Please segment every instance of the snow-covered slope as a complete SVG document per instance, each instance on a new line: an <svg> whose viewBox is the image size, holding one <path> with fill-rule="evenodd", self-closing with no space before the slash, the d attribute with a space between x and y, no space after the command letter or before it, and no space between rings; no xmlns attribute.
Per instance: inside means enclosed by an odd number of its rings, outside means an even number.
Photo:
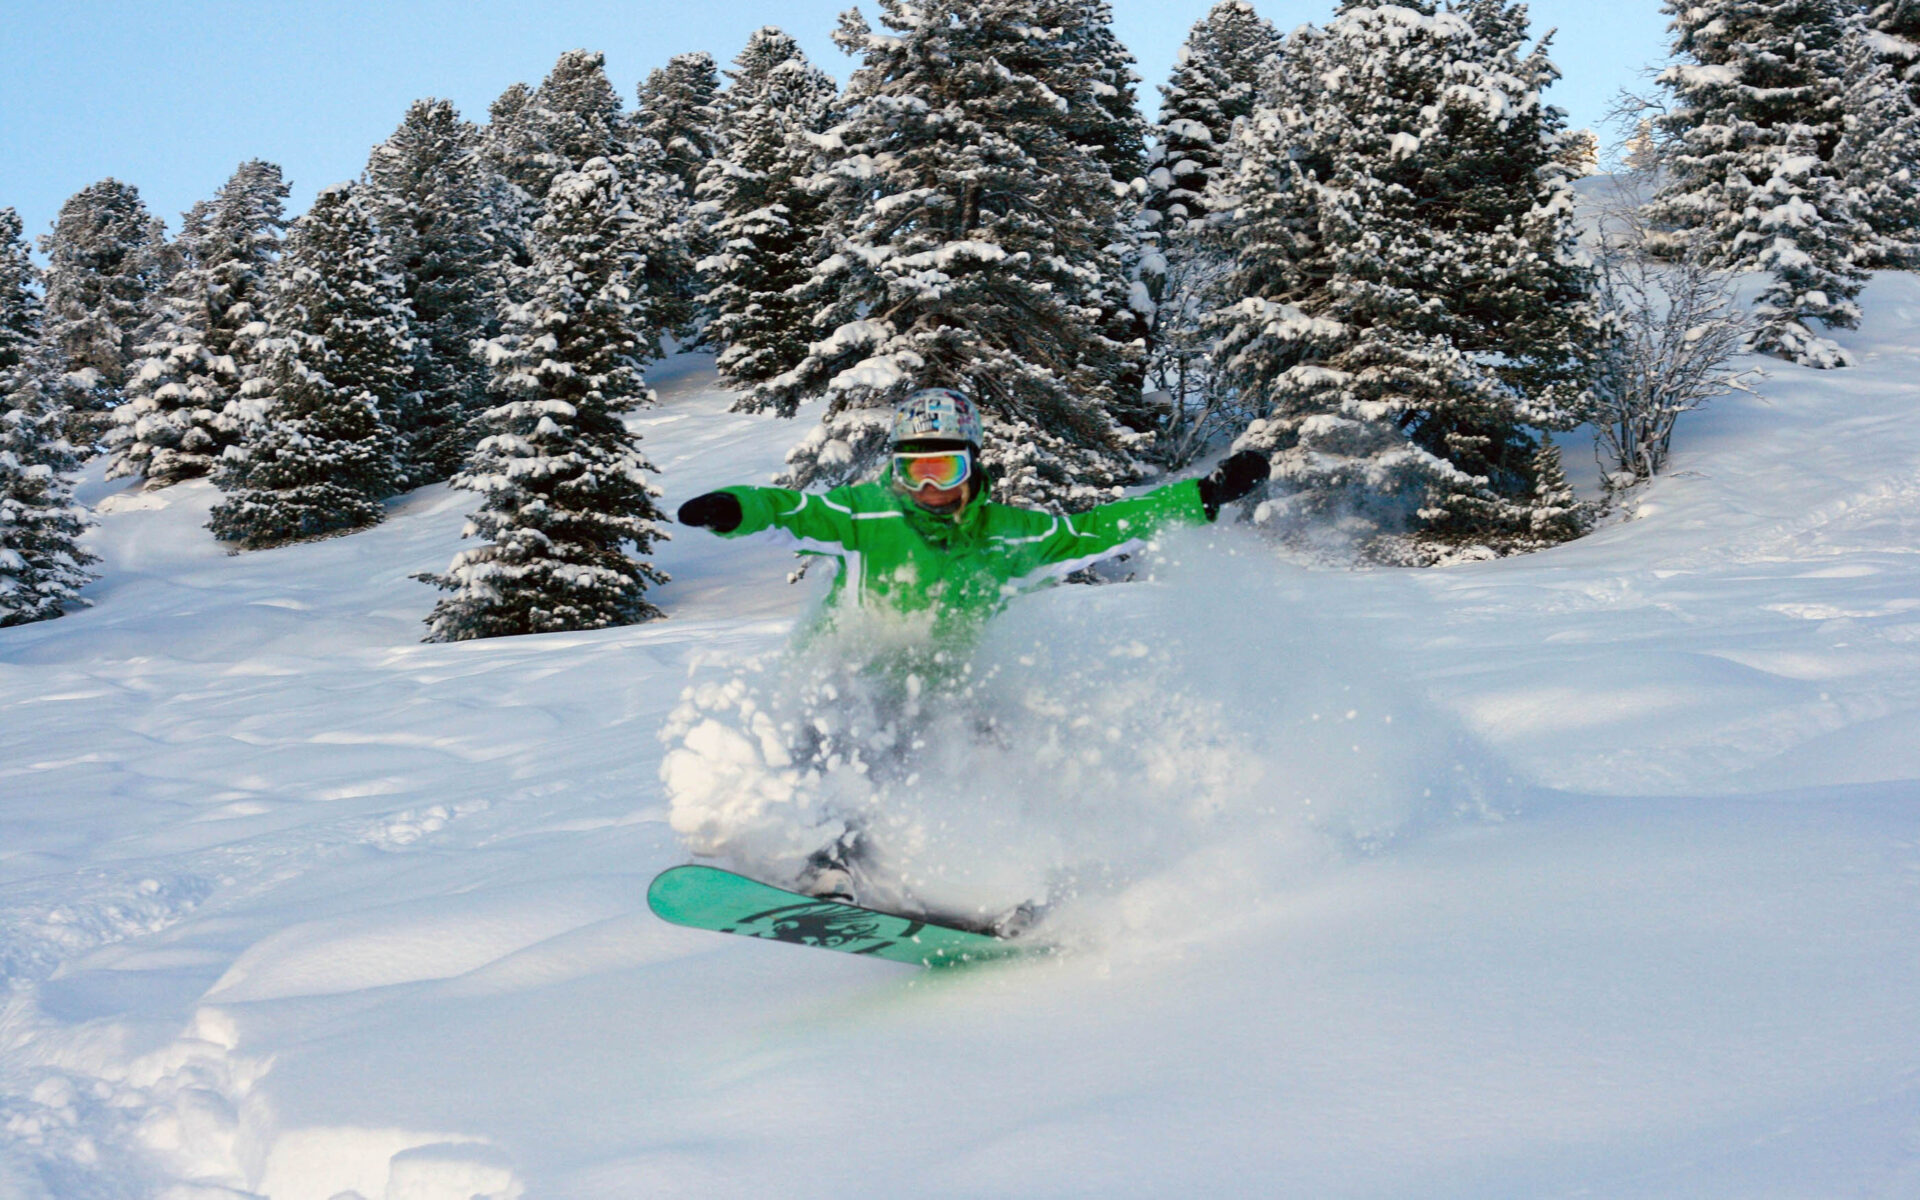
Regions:
<svg viewBox="0 0 1920 1200"><path fill-rule="evenodd" d="M690 683L760 687L816 581L789 588L786 554L682 531L661 555L669 620L617 631L435 646L417 642L433 593L408 575L442 567L456 548L466 497L434 488L403 498L387 525L346 539L229 558L204 533L207 486L104 497L95 609L0 634L0 1130L0 1197L610 1197L693 1195L1920 1196L1920 385L1920 281L1883 275L1868 292L1857 370L1820 374L1772 364L1760 397L1727 399L1682 426L1674 467L1622 522L1547 554L1423 572L1305 572L1232 527L1168 537L1131 585L1060 589L1021 601L982 648L1014 735L966 766L976 787L924 789L908 866L926 888L1019 889L1034 871L1072 866L1083 884L1054 917L1074 953L1036 964L949 975L666 927L644 911L646 880L685 854L667 826L659 733ZM654 373L663 403L639 420L672 501L774 470L794 425L730 414L699 358Z"/></svg>

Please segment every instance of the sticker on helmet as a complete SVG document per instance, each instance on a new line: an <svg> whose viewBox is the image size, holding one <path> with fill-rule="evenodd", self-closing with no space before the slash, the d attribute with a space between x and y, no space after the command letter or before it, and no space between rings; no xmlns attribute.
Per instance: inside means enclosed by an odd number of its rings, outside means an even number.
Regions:
<svg viewBox="0 0 1920 1200"><path fill-rule="evenodd" d="M915 392L899 404L895 411L892 438L895 443L919 439L944 439L981 444L981 424L977 410L971 401L960 392L949 388L926 388Z"/></svg>

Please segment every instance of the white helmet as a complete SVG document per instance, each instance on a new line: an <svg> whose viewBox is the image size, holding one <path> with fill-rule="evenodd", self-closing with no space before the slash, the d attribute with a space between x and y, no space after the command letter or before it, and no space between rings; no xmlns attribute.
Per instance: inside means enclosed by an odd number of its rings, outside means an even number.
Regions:
<svg viewBox="0 0 1920 1200"><path fill-rule="evenodd" d="M960 441L980 446L982 430L977 408L966 396L954 389L937 387L920 389L909 396L896 407L891 438L894 443L923 439Z"/></svg>

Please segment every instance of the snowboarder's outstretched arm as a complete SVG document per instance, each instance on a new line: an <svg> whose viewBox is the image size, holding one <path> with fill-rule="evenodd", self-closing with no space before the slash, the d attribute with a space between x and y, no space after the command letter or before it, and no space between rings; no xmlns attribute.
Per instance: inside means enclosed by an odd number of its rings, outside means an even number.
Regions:
<svg viewBox="0 0 1920 1200"><path fill-rule="evenodd" d="M1059 518L1039 541L1044 562L1051 565L1087 563L1117 553L1168 526L1197 525L1215 520L1222 505L1240 499L1269 476L1268 458L1259 452L1245 451L1227 458L1207 477L1165 485L1139 496L1105 504L1071 517Z"/></svg>
<svg viewBox="0 0 1920 1200"><path fill-rule="evenodd" d="M778 529L801 541L850 547L854 539L854 513L848 505L836 501L833 493L821 494L771 487L735 486L704 494L685 503L678 512L680 523L707 528L721 536L740 537Z"/></svg>
<svg viewBox="0 0 1920 1200"><path fill-rule="evenodd" d="M1188 480L1159 487L1141 495L1104 504L1080 513L1053 518L1041 546L1043 560L1049 564L1089 562L1136 546L1168 526L1199 525L1207 520L1196 481Z"/></svg>

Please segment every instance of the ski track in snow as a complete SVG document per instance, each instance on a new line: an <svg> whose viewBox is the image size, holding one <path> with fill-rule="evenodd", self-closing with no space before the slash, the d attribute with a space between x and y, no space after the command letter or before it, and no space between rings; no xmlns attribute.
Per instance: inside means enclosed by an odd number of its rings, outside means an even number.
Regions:
<svg viewBox="0 0 1920 1200"><path fill-rule="evenodd" d="M785 552L677 529L659 553L667 620L629 629L431 647L417 642L434 592L408 578L451 558L469 499L440 487L399 498L388 524L345 539L230 557L204 532L208 484L133 495L89 477L81 495L103 506L96 608L0 636L0 1196L75 1198L793 1195L1888 1196L1920 1195L1920 572L1920 280L1884 275L1868 291L1857 369L1823 374L1770 363L1760 396L1724 399L1681 426L1673 468L1621 519L1578 543L1521 559L1416 572L1307 572L1232 527L1167 537L1125 586L1059 589L1018 602L983 648L1029 741L974 761L979 788L1054 791L924 811L914 871L1009 888L995 864L1031 851L1105 859L1113 876L1055 917L1077 952L1034 964L949 976L667 927L644 911L645 881L685 854L667 826L659 733L689 682L724 681L779 650L817 582L791 589ZM767 478L807 424L733 415L697 356L655 370L661 405L634 418L673 504L718 484ZM1027 747L1064 755L1036 776Z"/></svg>

